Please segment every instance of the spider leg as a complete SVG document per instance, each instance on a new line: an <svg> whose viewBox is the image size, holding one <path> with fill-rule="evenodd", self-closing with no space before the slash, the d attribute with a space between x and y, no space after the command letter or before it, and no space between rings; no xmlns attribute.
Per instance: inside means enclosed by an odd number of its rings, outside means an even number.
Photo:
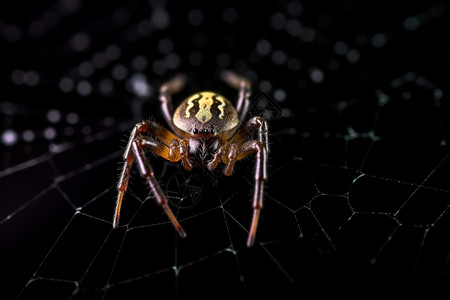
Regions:
<svg viewBox="0 0 450 300"><path fill-rule="evenodd" d="M249 80L243 77L238 75L232 71L226 70L221 73L221 78L230 86L238 90L239 96L236 106L236 110L238 114L238 117L241 123L242 123L245 118L247 114L249 105L250 103L249 98L251 94L251 85ZM236 129L240 126L238 125Z"/></svg>
<svg viewBox="0 0 450 300"><path fill-rule="evenodd" d="M229 145L230 144L224 144L220 146L219 147L216 151L211 161L208 162L207 167L211 171L215 169L219 163L219 162L223 161L224 157L228 151Z"/></svg>
<svg viewBox="0 0 450 300"><path fill-rule="evenodd" d="M181 140L178 140L174 139L170 142L169 149L169 159L172 161L177 161L181 160L183 165L184 166L186 170L191 171L193 168L193 164L191 160L189 158L189 141L185 139Z"/></svg>
<svg viewBox="0 0 450 300"><path fill-rule="evenodd" d="M171 130L176 133L180 137L184 137L185 135L184 131L183 131L174 125L172 117L174 112L172 101L172 95L180 92L183 88L186 82L186 76L182 74L179 74L161 85L160 90L159 99L161 103L161 108L165 119Z"/></svg>
<svg viewBox="0 0 450 300"><path fill-rule="evenodd" d="M124 163L118 185L117 186L118 193L114 218L113 221L113 228L118 227L123 197L128 185L129 177L132 165L136 158L141 176L147 180L158 204L162 207L177 230L180 236L185 237L186 234L167 204L167 199L156 180L152 169L145 155L144 150L148 150L170 161L177 161L181 159L181 156L176 148L174 153L168 145L178 142L178 138L171 132L155 122L149 121L144 121L135 125L132 131L123 156ZM142 135L141 132L148 132L158 138L158 141L154 138Z"/></svg>
<svg viewBox="0 0 450 300"><path fill-rule="evenodd" d="M265 145L268 154L269 150L268 146L269 144L268 137L268 127L267 123L264 118L256 116L247 121L247 123L243 126L241 128L237 134L233 136L230 142L234 142L238 144L243 144L250 136L256 132L257 139L261 144Z"/></svg>
<svg viewBox="0 0 450 300"><path fill-rule="evenodd" d="M253 204L252 204L254 211L251 226L247 242L247 246L250 247L254 244L255 237L259 219L260 212L263 206L264 183L267 179L267 157L269 153L268 126L264 118L260 117L253 117L245 125L243 134L237 136L246 135L250 135L255 131L257 131L257 141L253 140L245 143L241 148L241 150L237 158L239 160L251 154L256 153L255 181Z"/></svg>
<svg viewBox="0 0 450 300"><path fill-rule="evenodd" d="M252 206L253 208L253 215L250 229L247 241L248 248L254 245L261 210L263 207L264 183L267 179L268 134L268 127L266 121L261 117L253 117L239 131L228 144L222 145L217 151L214 157L208 165L208 169L214 169L220 160L225 163L224 174L230 176L233 170L235 162L253 154L257 155L256 156L255 176L254 174L255 183ZM258 136L256 140L245 141L256 131Z"/></svg>
<svg viewBox="0 0 450 300"><path fill-rule="evenodd" d="M247 241L247 247L251 247L254 245L256 233L258 227L260 212L263 207L263 199L264 183L267 178L267 173L266 169L267 161L267 151L265 145L256 140L252 140L243 144L240 148L236 143L221 146L216 153L215 157L207 165L208 169L213 170L221 159L226 165L223 172L227 176L231 175L236 161L244 158L252 154L256 154L255 180L255 184L252 204L253 212L252 220Z"/></svg>
<svg viewBox="0 0 450 300"><path fill-rule="evenodd" d="M251 226L248 237L247 242L247 246L250 247L254 244L257 229L259 220L260 212L263 207L263 201L264 183L267 179L267 153L265 145L264 145L258 141L250 141L243 145L241 149L241 155L246 156L252 154L256 154L255 178L255 183L253 199L252 205L253 209L253 214Z"/></svg>
<svg viewBox="0 0 450 300"><path fill-rule="evenodd" d="M125 161L122 170L118 185L117 184L118 195L117 197L115 210L113 222L113 228L117 228L119 224L119 221L121 209L123 198L123 196L127 188L132 164L133 164L134 159L133 155L129 155Z"/></svg>
<svg viewBox="0 0 450 300"><path fill-rule="evenodd" d="M133 152L137 162L139 169L141 177L146 179L152 191L156 201L158 205L162 207L167 215L180 236L182 237L186 237L186 233L182 227L179 223L172 211L168 205L167 199L156 179L154 172L147 159L142 145L145 145L147 149L147 147L152 146L150 140L135 140L132 144Z"/></svg>

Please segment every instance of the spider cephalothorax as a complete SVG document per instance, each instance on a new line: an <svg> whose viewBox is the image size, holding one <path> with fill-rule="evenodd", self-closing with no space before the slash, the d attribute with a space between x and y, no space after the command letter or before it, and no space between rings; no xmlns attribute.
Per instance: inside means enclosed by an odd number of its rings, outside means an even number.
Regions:
<svg viewBox="0 0 450 300"><path fill-rule="evenodd" d="M136 160L141 176L147 180L157 202L164 210L181 237L185 237L186 233L178 221L170 208L166 197L155 178L153 171L145 155L145 151L150 151L170 161L176 162L181 161L186 170L191 170L198 165L202 165L211 170L215 169L220 162L225 164L223 171L225 175L231 176L235 162L253 154L256 154L255 183L253 202L253 218L247 241L247 246L253 246L260 213L262 209L264 182L267 178L266 168L268 149L268 141L267 122L261 117L254 117L243 124L248 109L250 92L250 84L248 80L230 71L222 72L224 80L231 86L239 90L239 97L236 108L223 96L213 92L206 91L197 93L184 100L174 112L171 99L172 95L180 91L185 83L185 77L180 75L163 84L160 89L160 99L164 116L172 132L166 129L155 122L146 120L138 123L132 131L123 157L124 164L118 186L118 195L113 226L117 228L119 219L123 195L127 188L132 162ZM250 139L255 132L259 137L255 140ZM148 133L152 136L141 134Z"/></svg>

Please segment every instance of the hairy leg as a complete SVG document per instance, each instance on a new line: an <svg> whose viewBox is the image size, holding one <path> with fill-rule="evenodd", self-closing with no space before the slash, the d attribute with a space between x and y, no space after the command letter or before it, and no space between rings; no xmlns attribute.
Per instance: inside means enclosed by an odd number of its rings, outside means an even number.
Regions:
<svg viewBox="0 0 450 300"><path fill-rule="evenodd" d="M181 146L174 149L172 145L181 142L173 133L156 123L151 121L144 121L137 124L132 131L125 151L123 157L124 163L118 185L117 186L118 193L114 218L113 223L114 228L118 227L123 196L127 189L132 163L136 160L142 177L146 179L155 197L156 203L163 208L179 234L183 237L187 236L167 204L167 199L160 187L154 175L154 173L145 155L145 151L149 151L171 161L188 160L184 164L188 164L189 160L184 154L189 151ZM142 135L142 133L149 133L153 136Z"/></svg>
<svg viewBox="0 0 450 300"><path fill-rule="evenodd" d="M253 246L258 226L260 213L263 207L264 183L267 179L268 134L268 127L266 121L261 117L254 117L245 124L233 138L230 142L222 145L217 150L213 159L209 162L208 167L211 170L215 168L221 160L225 165L224 174L230 176L234 168L235 162L251 155L255 155L255 171L254 179L255 181L252 205L253 209L253 216L247 242L248 247ZM257 139L253 140L247 141L256 131Z"/></svg>

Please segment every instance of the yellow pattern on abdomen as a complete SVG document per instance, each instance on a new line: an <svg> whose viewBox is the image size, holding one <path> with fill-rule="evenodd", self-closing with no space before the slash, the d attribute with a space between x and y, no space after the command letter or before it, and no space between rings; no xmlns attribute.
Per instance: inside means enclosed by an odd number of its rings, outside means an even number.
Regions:
<svg viewBox="0 0 450 300"><path fill-rule="evenodd" d="M187 101L187 105L184 117L189 119L191 116L190 110L196 105L198 105L198 110L195 116L197 120L203 123L207 122L212 118L212 114L211 109L214 104L214 99L221 103L216 107L219 109L220 113L218 117L222 120L225 116L224 108L226 107L226 103L225 99L221 96L215 93L211 92L202 92L192 95ZM197 100L197 103L193 102Z"/></svg>
<svg viewBox="0 0 450 300"><path fill-rule="evenodd" d="M190 113L189 111L194 105L193 101L198 98L199 94L195 94L193 95L188 99L187 104L188 102L188 107L186 109L185 114L185 118L189 118L190 117Z"/></svg>
<svg viewBox="0 0 450 300"><path fill-rule="evenodd" d="M219 116L220 119L223 119L225 115L224 113L224 109L226 105L225 101L221 96L217 95L215 99L216 99L220 102L222 103L218 106L218 108L220 111L221 112Z"/></svg>
<svg viewBox="0 0 450 300"><path fill-rule="evenodd" d="M211 110L211 106L212 106L214 102L212 96L215 94L208 92L204 92L202 93L201 93L203 97L198 101L199 110L195 116L200 122L204 123L208 121L212 118Z"/></svg>

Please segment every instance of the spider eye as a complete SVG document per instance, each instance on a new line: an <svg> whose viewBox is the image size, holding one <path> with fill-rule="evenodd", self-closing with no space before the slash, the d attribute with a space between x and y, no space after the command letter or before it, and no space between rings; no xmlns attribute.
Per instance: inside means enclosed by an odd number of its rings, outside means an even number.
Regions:
<svg viewBox="0 0 450 300"><path fill-rule="evenodd" d="M211 128L210 131L211 134L214 134L215 132L214 128Z"/></svg>
<svg viewBox="0 0 450 300"><path fill-rule="evenodd" d="M194 134L198 134L198 129L194 128L193 133Z"/></svg>
<svg viewBox="0 0 450 300"><path fill-rule="evenodd" d="M201 133L206 134L208 134L209 133L208 129L202 129Z"/></svg>

